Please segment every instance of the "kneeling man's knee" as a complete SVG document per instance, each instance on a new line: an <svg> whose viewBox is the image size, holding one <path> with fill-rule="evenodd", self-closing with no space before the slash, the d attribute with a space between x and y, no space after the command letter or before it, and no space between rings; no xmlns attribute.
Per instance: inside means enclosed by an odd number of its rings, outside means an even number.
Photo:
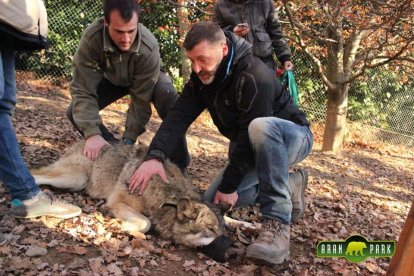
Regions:
<svg viewBox="0 0 414 276"><path fill-rule="evenodd" d="M251 121L248 128L248 131L250 139L253 143L256 143L264 140L266 136L266 132L268 128L268 122L267 118L263 117L264 118L257 118Z"/></svg>

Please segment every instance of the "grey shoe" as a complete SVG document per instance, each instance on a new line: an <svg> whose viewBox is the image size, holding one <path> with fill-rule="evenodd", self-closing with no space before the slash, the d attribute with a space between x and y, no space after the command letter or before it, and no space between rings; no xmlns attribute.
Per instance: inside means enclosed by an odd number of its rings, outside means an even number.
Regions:
<svg viewBox="0 0 414 276"><path fill-rule="evenodd" d="M7 239L6 235L4 233L0 232L0 245L2 245L6 243Z"/></svg>
<svg viewBox="0 0 414 276"><path fill-rule="evenodd" d="M246 258L258 264L263 264L273 266L281 263L289 259L290 249L290 225L283 224L275 220L270 219L266 219L263 223L257 239L255 242L247 247Z"/></svg>
<svg viewBox="0 0 414 276"><path fill-rule="evenodd" d="M295 223L303 217L304 211L306 206L305 202L305 198L304 196L308 181L308 173L304 170L299 169L291 174L290 172L289 179L289 184L291 192L292 211L291 218L291 224Z"/></svg>
<svg viewBox="0 0 414 276"><path fill-rule="evenodd" d="M38 195L38 200L29 204L27 204L17 199L14 199L11 204L11 213L15 216L21 218L32 218L41 216L46 215L65 219L77 216L82 212L80 208L71 204L65 202L57 199L41 191Z"/></svg>

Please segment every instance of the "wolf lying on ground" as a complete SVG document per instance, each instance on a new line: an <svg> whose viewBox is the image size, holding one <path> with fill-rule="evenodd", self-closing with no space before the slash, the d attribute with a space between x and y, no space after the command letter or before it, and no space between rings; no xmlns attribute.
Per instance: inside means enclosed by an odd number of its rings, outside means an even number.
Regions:
<svg viewBox="0 0 414 276"><path fill-rule="evenodd" d="M176 166L166 160L164 166L170 183L164 183L159 176L154 177L149 184L145 192L141 195L128 193L128 182L135 169L140 165L146 152L146 148L132 145L106 146L95 161L91 161L83 155L84 142L79 142L70 148L61 158L51 165L30 171L39 185L48 185L58 188L79 191L85 189L88 195L95 198L101 198L107 200L106 204L114 216L122 221L122 230L126 231L133 235L139 235L148 231L152 225L162 238L192 247L210 244L214 239L223 234L224 228L223 216L218 208L201 202L200 196L195 187L181 172Z"/></svg>

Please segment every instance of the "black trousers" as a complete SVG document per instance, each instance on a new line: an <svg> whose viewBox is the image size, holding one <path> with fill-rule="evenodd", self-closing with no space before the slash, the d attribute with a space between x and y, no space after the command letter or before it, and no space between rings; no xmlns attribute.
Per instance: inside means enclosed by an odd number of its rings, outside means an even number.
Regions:
<svg viewBox="0 0 414 276"><path fill-rule="evenodd" d="M162 71L161 70L159 79L154 87L152 101L157 112L161 119L165 119L169 111L175 103L178 97L178 95L169 76ZM116 86L111 83L107 79L103 78L99 84L97 90L97 98L99 110L101 110L117 100L129 94L129 87ZM190 159L185 136L184 136L176 146L170 157L170 160L182 169L186 168L190 164ZM103 124L99 126L103 138L109 142L115 143L116 139L112 133ZM83 136L83 134L76 124L73 117L73 102L71 102L67 110L67 116L70 121Z"/></svg>

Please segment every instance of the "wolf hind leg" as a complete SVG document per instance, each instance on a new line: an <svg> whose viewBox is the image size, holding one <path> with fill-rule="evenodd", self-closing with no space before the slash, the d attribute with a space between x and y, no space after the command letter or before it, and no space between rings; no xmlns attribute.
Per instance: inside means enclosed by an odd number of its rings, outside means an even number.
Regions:
<svg viewBox="0 0 414 276"><path fill-rule="evenodd" d="M38 174L32 173L36 183L40 186L43 185L49 185L56 188L69 190L72 191L79 191L85 188L88 178L83 175L67 174L56 175L44 174Z"/></svg>
<svg viewBox="0 0 414 276"><path fill-rule="evenodd" d="M61 189L65 189L73 191L79 191L85 188L89 180L90 173L93 165L93 162L83 156L78 156L73 153L72 154L63 156L53 164L43 167L36 169L32 169L31 172L35 180L38 185L49 185Z"/></svg>

